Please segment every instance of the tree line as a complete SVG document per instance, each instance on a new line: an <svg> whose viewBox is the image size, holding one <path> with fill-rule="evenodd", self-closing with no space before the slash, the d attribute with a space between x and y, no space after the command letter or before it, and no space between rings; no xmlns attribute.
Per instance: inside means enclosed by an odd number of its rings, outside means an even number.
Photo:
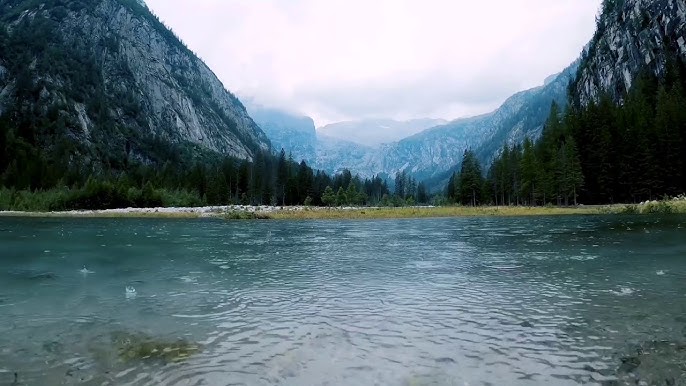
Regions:
<svg viewBox="0 0 686 386"><path fill-rule="evenodd" d="M638 202L686 193L686 80L683 62L667 62L664 76L658 77L643 71L635 80L633 86L620 103L616 103L607 95L600 95L598 100L583 105L570 93L570 102L564 113L554 102L540 137L535 142L529 139L514 146L505 145L484 176L481 166L472 150L465 151L460 170L451 177L445 193L450 201L467 205L544 205L597 204Z"/></svg>

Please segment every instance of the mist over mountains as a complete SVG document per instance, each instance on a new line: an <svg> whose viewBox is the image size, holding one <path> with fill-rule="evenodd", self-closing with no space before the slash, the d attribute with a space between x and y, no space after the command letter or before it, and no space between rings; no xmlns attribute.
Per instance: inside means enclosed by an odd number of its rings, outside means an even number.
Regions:
<svg viewBox="0 0 686 386"><path fill-rule="evenodd" d="M504 143L518 143L527 138L536 139L540 133L553 101L561 105L566 103L567 88L578 68L578 63L574 63L560 73L548 77L541 86L518 93L509 98L496 110L476 117L462 118L449 122L438 119L422 119L406 121L386 120L373 120L351 121L328 125L316 130L311 120L282 111L265 109L271 112L265 115L265 110L249 110L257 123L267 134L276 148L282 147L296 159L304 159L317 168L333 173L347 169L366 177L377 175L391 177L404 170L420 180L427 179L432 180L432 187L438 188L447 182L449 172L459 164L465 150L472 149L476 151L481 162L487 166Z"/></svg>

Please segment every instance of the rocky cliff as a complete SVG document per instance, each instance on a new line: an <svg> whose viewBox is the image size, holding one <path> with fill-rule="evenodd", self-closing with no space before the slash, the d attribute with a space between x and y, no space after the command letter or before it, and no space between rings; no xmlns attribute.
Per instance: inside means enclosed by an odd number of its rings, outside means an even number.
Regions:
<svg viewBox="0 0 686 386"><path fill-rule="evenodd" d="M106 157L119 162L123 158L132 158L145 163L156 161L155 147L174 145L246 159L252 158L256 151L270 149L269 140L249 116L241 102L229 92L208 67L186 47L138 0L5 0L0 3L0 115L4 114L11 123L30 115L32 133L47 150L53 152L56 142L69 142L72 161L96 163Z"/></svg>
<svg viewBox="0 0 686 386"><path fill-rule="evenodd" d="M383 144L396 142L430 128L448 123L445 120L424 118L401 121L390 119L368 119L340 122L324 126L318 129L320 133L328 137L356 143L368 147L377 147Z"/></svg>
<svg viewBox="0 0 686 386"><path fill-rule="evenodd" d="M270 139L273 146L276 151L284 150L292 155L293 159L298 162L305 160L308 165L314 165L316 160L317 138L314 122L310 117L294 115L280 110L267 108L251 104L252 103L246 103L249 114Z"/></svg>
<svg viewBox="0 0 686 386"><path fill-rule="evenodd" d="M431 128L396 142L382 145L378 148L360 148L350 157L345 156L351 152L341 152L337 162L339 168L347 168L366 176L379 173L390 176L404 170L419 179L430 179L447 180L443 176L461 161L464 151L470 148L475 150L482 163L488 164L505 143L514 143L523 141L525 137L537 138L549 113L553 101L563 105L566 99L568 84L576 72L577 66L576 62L561 73L547 80L543 86L518 93L509 98L497 109L490 113L475 117L458 119L448 123ZM335 163L329 159L329 164Z"/></svg>
<svg viewBox="0 0 686 386"><path fill-rule="evenodd" d="M594 37L585 50L578 76L573 87L575 98L583 105L597 99L601 93L607 93L616 101L620 101L632 85L640 71L646 70L659 77L663 76L666 70L668 58L679 57L686 60L686 3L682 0L604 0L603 11L597 22L597 30Z"/></svg>
<svg viewBox="0 0 686 386"><path fill-rule="evenodd" d="M395 142L383 144L374 147L327 136L318 130L314 146L315 160L310 165L334 174L346 168L367 178L378 174L393 177L396 173L404 170L419 179L432 179L432 186L438 186L447 180L450 172L461 160L465 150L469 148L474 149L483 164L488 164L505 143L515 144L522 141L527 137L534 139L539 136L553 101L561 105L566 104L567 90L570 82L577 70L579 64L575 63L561 73L548 78L544 85L518 93L509 98L497 109L490 113L475 117L459 119L433 127ZM309 156L312 150L312 138L310 126L305 122L298 123L298 118L284 112L279 112L266 119L256 114L256 119L268 133L272 142L286 144L284 148L296 155L302 154L301 150L306 148ZM310 133L305 138L296 133L303 131ZM348 122L330 127L345 128ZM282 138L289 138L287 143Z"/></svg>

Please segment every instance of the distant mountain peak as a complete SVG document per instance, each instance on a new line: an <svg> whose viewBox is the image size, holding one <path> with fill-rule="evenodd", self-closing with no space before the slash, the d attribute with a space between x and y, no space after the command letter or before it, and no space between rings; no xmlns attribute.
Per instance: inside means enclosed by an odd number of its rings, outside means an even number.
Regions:
<svg viewBox="0 0 686 386"><path fill-rule="evenodd" d="M346 121L330 124L319 128L318 132L323 134L329 137L352 142L365 146L376 147L386 143L396 142L410 136L435 126L447 123L447 121L440 119L424 118L407 120L403 121L399 120L382 118L376 118L374 119L366 119Z"/></svg>

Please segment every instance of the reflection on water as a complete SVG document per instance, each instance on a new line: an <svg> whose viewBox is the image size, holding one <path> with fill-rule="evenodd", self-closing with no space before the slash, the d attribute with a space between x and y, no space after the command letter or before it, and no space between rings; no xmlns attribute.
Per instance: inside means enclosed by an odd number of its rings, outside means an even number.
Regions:
<svg viewBox="0 0 686 386"><path fill-rule="evenodd" d="M430 385L635 384L641 380L650 384L686 383L686 242L683 217L570 217L562 218L506 218L333 222L238 222L138 220L58 220L0 219L0 384L45 385L57 384L164 385Z"/></svg>

